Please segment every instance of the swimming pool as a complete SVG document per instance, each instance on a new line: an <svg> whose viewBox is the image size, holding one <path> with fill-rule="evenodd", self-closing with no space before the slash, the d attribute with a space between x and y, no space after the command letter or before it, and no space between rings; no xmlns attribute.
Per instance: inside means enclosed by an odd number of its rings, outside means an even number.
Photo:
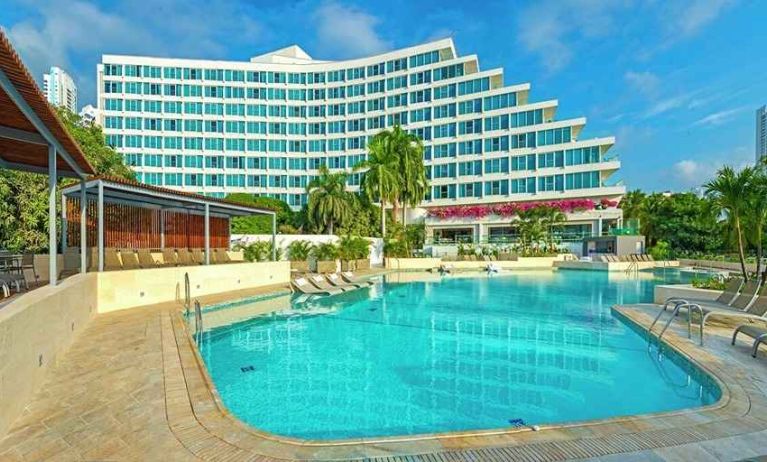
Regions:
<svg viewBox="0 0 767 462"><path fill-rule="evenodd" d="M710 404L719 400L720 392L714 381L671 350L660 356L656 348L650 349L640 331L610 312L613 304L651 301L654 285L664 280L645 274L638 278L601 272L560 270L523 272L495 277L447 277L430 281L398 282L398 274L368 289L309 301L298 301L288 296L240 304L222 309L219 314L239 311L239 315L212 322L202 336L199 349L224 404L239 419L260 430L296 438L324 440L490 429L519 425L551 424L677 410ZM665 273L665 283L684 277L677 272ZM246 314L267 309L273 313L251 316ZM205 315L215 321L214 311Z"/></svg>

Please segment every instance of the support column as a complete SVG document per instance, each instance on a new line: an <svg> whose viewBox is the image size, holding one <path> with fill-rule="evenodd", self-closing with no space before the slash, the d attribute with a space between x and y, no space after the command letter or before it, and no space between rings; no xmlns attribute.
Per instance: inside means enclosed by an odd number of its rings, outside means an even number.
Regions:
<svg viewBox="0 0 767 462"><path fill-rule="evenodd" d="M81 183L80 200L80 268L81 273L86 273L87 269L87 206L86 183L85 179L81 179L80 185Z"/></svg>
<svg viewBox="0 0 767 462"><path fill-rule="evenodd" d="M210 219L209 204L206 202L204 212L204 221L205 243L204 241L205 247L205 264L208 265L210 264Z"/></svg>
<svg viewBox="0 0 767 462"><path fill-rule="evenodd" d="M67 217L66 198L62 193L61 200L61 218L62 216L61 225L61 246L63 256L66 252L67 248L67 244L68 222Z"/></svg>
<svg viewBox="0 0 767 462"><path fill-rule="evenodd" d="M100 180L98 183L98 202L97 206L98 214L98 255L98 271L103 273L104 269L104 198L104 191L103 184Z"/></svg>
<svg viewBox="0 0 767 462"><path fill-rule="evenodd" d="M164 210L161 209L159 214L160 218L160 246L161 250L165 248L165 214Z"/></svg>
<svg viewBox="0 0 767 462"><path fill-rule="evenodd" d="M277 259L276 238L276 213L273 213L272 216L272 261L276 261Z"/></svg>
<svg viewBox="0 0 767 462"><path fill-rule="evenodd" d="M48 203L49 209L49 282L54 287L57 283L58 274L57 269L57 243L56 220L56 196L57 168L56 161L57 157L55 147L49 146L48 166L49 174L48 182L49 194L49 199Z"/></svg>

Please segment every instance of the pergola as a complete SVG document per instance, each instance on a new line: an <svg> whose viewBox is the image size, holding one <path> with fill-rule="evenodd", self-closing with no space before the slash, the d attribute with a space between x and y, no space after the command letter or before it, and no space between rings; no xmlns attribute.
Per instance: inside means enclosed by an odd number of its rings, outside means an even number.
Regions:
<svg viewBox="0 0 767 462"><path fill-rule="evenodd" d="M57 242L56 219L56 184L58 177L67 177L78 178L83 182L94 171L77 144L71 137L51 106L40 91L34 80L13 48L5 34L0 30L0 167L23 171L46 174L49 178L49 243L50 255L49 262L50 284L55 285L57 281L57 261L56 256ZM85 255L84 248L81 257L82 271L85 271Z"/></svg>
<svg viewBox="0 0 767 462"><path fill-rule="evenodd" d="M140 183L121 178L109 177L97 177L62 189L62 247L80 245L81 250L86 247L97 247L98 271L104 271L104 248L153 249L174 248L205 248L205 264L210 264L210 248L215 247L229 247L230 219L237 216L268 215L272 216L272 260L276 259L276 212L242 205L219 199ZM80 222L80 228L69 231L69 220Z"/></svg>

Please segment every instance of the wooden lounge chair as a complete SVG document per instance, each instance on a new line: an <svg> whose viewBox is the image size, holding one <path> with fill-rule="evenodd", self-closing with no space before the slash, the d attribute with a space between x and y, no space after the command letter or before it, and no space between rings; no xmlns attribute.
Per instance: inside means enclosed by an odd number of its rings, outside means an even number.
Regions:
<svg viewBox="0 0 767 462"><path fill-rule="evenodd" d="M740 304L744 303L746 297L753 298L757 288L753 284L749 287L747 292L746 288L739 294L738 292L742 285L743 281L741 278L732 278L725 286L724 291L714 300L708 300L692 298L672 297L668 298L664 303L664 310L673 305L677 305L686 303L691 305L691 303L721 306L731 306L739 296L742 300ZM742 294L746 291L746 295Z"/></svg>
<svg viewBox="0 0 767 462"><path fill-rule="evenodd" d="M228 254L226 249L215 249L212 255L216 257L216 262L220 264L224 264L237 263L231 259Z"/></svg>
<svg viewBox="0 0 767 462"><path fill-rule="evenodd" d="M298 291L305 294L316 295L332 295L337 294L343 292L342 290L334 288L328 289L318 289L313 285L309 283L306 278L300 277L302 278L297 278L291 281L291 285Z"/></svg>
<svg viewBox="0 0 767 462"><path fill-rule="evenodd" d="M309 282L319 289L324 290L337 290L346 291L353 290L355 287L334 287L320 274L314 274L309 277Z"/></svg>
<svg viewBox="0 0 767 462"><path fill-rule="evenodd" d="M376 283L367 279L363 279L356 276L351 271L346 271L341 273L341 277L346 281L350 283L358 284L362 284L373 285Z"/></svg>
<svg viewBox="0 0 767 462"><path fill-rule="evenodd" d="M351 288L349 289L360 288L367 285L363 284L351 283L344 280L336 273L330 273L325 275L326 279L332 286L344 289Z"/></svg>
<svg viewBox="0 0 767 462"><path fill-rule="evenodd" d="M176 253L176 249L166 248L162 250L163 260L163 266L178 266L178 262Z"/></svg>
<svg viewBox="0 0 767 462"><path fill-rule="evenodd" d="M712 317L738 318L767 321L767 295L761 294L745 309L741 309L734 307L736 301L733 301L733 306L727 306L723 307L702 305L698 304L688 304L686 307L688 311L688 326L691 322L691 313L696 312L700 314L699 325L700 345L703 345L704 328L707 320Z"/></svg>
<svg viewBox="0 0 767 462"><path fill-rule="evenodd" d="M113 248L104 249L104 271L115 271L122 270L123 266L121 261L118 255L117 249Z"/></svg>
<svg viewBox="0 0 767 462"><path fill-rule="evenodd" d="M177 249L177 261L179 266L192 266L197 265L188 249L184 248Z"/></svg>
<svg viewBox="0 0 767 462"><path fill-rule="evenodd" d="M193 262L197 264L201 265L205 264L205 254L203 250L204 249L197 248L193 248L191 253Z"/></svg>
<svg viewBox="0 0 767 462"><path fill-rule="evenodd" d="M752 357L756 358L758 351L759 345L763 343L767 344L767 328L748 323L737 326L733 333L731 345L735 345L738 334L742 333L754 339L752 347Z"/></svg>
<svg viewBox="0 0 767 462"><path fill-rule="evenodd" d="M144 269L155 268L168 265L161 264L155 261L151 254L150 249L143 248L137 250L137 256L139 261L140 267Z"/></svg>
<svg viewBox="0 0 767 462"><path fill-rule="evenodd" d="M123 268L125 270L129 270L140 269L141 267L139 260L135 252L131 249L122 249L120 252Z"/></svg>

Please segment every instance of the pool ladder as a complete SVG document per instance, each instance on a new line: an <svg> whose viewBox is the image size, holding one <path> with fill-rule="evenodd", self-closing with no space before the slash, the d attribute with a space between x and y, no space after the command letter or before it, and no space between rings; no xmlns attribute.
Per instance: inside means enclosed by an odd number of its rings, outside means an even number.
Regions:
<svg viewBox="0 0 767 462"><path fill-rule="evenodd" d="M191 296L190 283L189 274L187 271L184 276L185 287L185 291L184 295L185 297L184 302L185 312L188 318L190 313L191 303Z"/></svg>
<svg viewBox="0 0 767 462"><path fill-rule="evenodd" d="M201 309L201 305L198 299L194 299L195 321L195 339L197 339L199 345L199 340L201 336L203 328L203 322Z"/></svg>
<svg viewBox="0 0 767 462"><path fill-rule="evenodd" d="M654 319L648 330L648 342L650 341L652 330L659 321L662 316L667 310L672 303L673 305L673 310L671 310L671 314L658 335L658 340L660 340L678 314L680 309L683 308L691 309L690 303L685 300L676 299L667 301ZM691 326L688 318L688 338L691 338ZM688 311L688 317L690 315Z"/></svg>

